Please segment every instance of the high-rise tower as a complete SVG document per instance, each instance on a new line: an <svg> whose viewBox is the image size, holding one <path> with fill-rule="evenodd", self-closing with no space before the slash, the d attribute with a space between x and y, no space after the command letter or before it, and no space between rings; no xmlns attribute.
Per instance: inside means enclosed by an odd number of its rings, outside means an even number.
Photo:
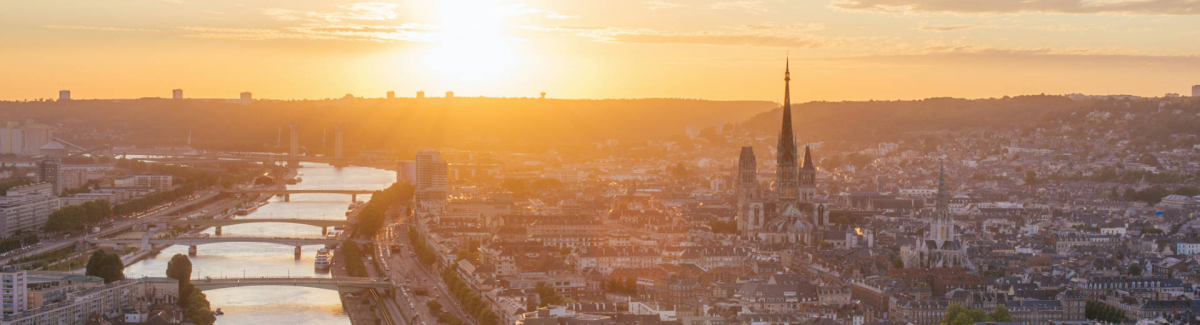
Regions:
<svg viewBox="0 0 1200 325"><path fill-rule="evenodd" d="M777 147L777 164L775 189L781 203L795 202L799 197L798 168L797 164L798 156L796 143L792 126L792 120L790 104L790 67L785 63L785 92L783 106L784 110L781 130Z"/></svg>
<svg viewBox="0 0 1200 325"><path fill-rule="evenodd" d="M749 210L749 203L758 197L757 167L756 160L752 147L742 147L739 160L736 184L738 229L746 231L748 223L750 217L753 212Z"/></svg>
<svg viewBox="0 0 1200 325"><path fill-rule="evenodd" d="M289 123L290 137L290 146L288 160L287 165L290 167L299 167L299 161L298 152L299 148L298 129L298 125L295 123Z"/></svg>

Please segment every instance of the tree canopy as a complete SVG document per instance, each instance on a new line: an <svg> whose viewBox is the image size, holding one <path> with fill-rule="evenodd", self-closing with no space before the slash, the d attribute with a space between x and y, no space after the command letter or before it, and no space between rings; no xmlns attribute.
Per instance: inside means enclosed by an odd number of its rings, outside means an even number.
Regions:
<svg viewBox="0 0 1200 325"><path fill-rule="evenodd" d="M124 264L119 255L115 254L109 254L101 250L97 250L91 256L85 267L85 274L91 276L95 276L103 278L105 283L110 283L125 279L124 271Z"/></svg>

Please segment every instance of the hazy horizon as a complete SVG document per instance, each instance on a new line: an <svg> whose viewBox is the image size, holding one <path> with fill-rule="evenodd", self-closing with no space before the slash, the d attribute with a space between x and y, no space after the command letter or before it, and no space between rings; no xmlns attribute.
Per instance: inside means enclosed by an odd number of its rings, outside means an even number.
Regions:
<svg viewBox="0 0 1200 325"><path fill-rule="evenodd" d="M1150 97L1173 93L1187 94L1192 85L1200 84L1200 43L1192 41L1200 31L1200 4L1169 1L1050 1L949 3L929 0L847 0L575 1L571 2L476 0L438 1L240 1L136 0L89 2L51 0L12 5L0 12L1 42L20 45L0 48L8 78L0 81L0 100L54 98L58 90L72 90L75 98L135 98L167 95L177 87L193 98L232 98L244 90L260 98L336 98L347 94L379 96L390 90L409 97L419 90L436 97L450 89L461 96L536 97L542 91L552 98L700 98L712 100L781 100L784 59L791 54L793 101L906 100L936 97L988 98L1029 94L1126 94Z"/></svg>
<svg viewBox="0 0 1200 325"><path fill-rule="evenodd" d="M782 100L758 99L720 99L677 97L618 97L596 98L562 98L548 96L542 99L537 96L519 96L507 97L485 96L474 96L455 93L454 97L449 99L522 99L600 101L611 100L686 100L724 102L769 102L781 105ZM791 105L800 105L810 103L833 102L894 102L917 101L932 99L956 99L973 100L996 99L1029 96L1068 96L1076 93L1049 94L1045 93L1032 93L1030 94L1018 94L987 97L966 97L938 96L904 99L874 99L793 101ZM311 98L261 98L255 95L252 100L279 101L312 101L341 100L346 95L353 95L354 99L371 100L387 100L386 93L380 96L353 94L345 94L339 97ZM71 100L76 101L96 100L100 101L123 100L144 100L153 99L174 100L168 96L145 96L125 98L80 98L74 90L61 89L71 91ZM426 92L425 97L419 98L396 93L394 99L402 100L423 99L447 99L444 93L433 94ZM1142 95L1118 92L1114 93L1097 94L1081 93L1088 96L1135 96L1145 98L1163 98L1165 94L1151 95ZM238 100L238 96L220 97L198 97L188 96L185 89L183 100ZM25 101L34 102L39 99L54 100L54 97L41 97L37 98L9 99L0 99L0 102L20 102ZM1179 96L1190 97L1185 93L1179 92Z"/></svg>

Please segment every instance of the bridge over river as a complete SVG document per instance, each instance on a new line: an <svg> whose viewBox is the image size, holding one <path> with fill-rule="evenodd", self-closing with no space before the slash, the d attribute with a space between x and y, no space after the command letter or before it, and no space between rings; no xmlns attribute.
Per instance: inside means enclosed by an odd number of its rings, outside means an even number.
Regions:
<svg viewBox="0 0 1200 325"><path fill-rule="evenodd" d="M392 283L385 278L339 277L247 277L243 278L214 278L192 279L191 283L201 290L210 290L235 287L254 286L299 286L341 291L342 292L355 292L372 289L388 290L392 289Z"/></svg>

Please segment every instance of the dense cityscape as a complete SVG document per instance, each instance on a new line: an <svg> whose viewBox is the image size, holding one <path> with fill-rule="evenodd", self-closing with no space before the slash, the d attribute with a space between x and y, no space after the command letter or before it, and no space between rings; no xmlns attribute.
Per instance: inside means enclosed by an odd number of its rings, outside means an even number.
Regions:
<svg viewBox="0 0 1200 325"><path fill-rule="evenodd" d="M3 324L211 324L225 319L276 323L294 316L319 323L491 325L614 324L1043 325L1200 323L1200 224L1195 219L1200 204L1200 85L1188 97L1170 93L1161 97L1064 95L1017 99L1056 102L1035 121L1007 129L940 127L875 135L871 141L806 141L795 126L811 125L815 108L791 104L790 68L784 69L782 105L736 120L682 127L653 140L602 139L546 151L484 150L473 136L412 150L373 148L347 136L344 121L322 125L319 145L301 137L302 123L266 127L278 132L251 151L206 149L241 145L194 144L191 130L184 141L147 141L136 128L96 132L96 127L68 119L11 121L0 133L4 196L0 200ZM237 99L187 99L176 89L172 99L74 100L66 90L56 99L5 103L13 112L145 102L166 108L178 105L220 105L250 110L273 103L244 93ZM398 98L391 92L383 99L348 98L316 101L316 105L366 105L358 101L455 101L454 96ZM946 98L913 103L935 105Z"/></svg>

